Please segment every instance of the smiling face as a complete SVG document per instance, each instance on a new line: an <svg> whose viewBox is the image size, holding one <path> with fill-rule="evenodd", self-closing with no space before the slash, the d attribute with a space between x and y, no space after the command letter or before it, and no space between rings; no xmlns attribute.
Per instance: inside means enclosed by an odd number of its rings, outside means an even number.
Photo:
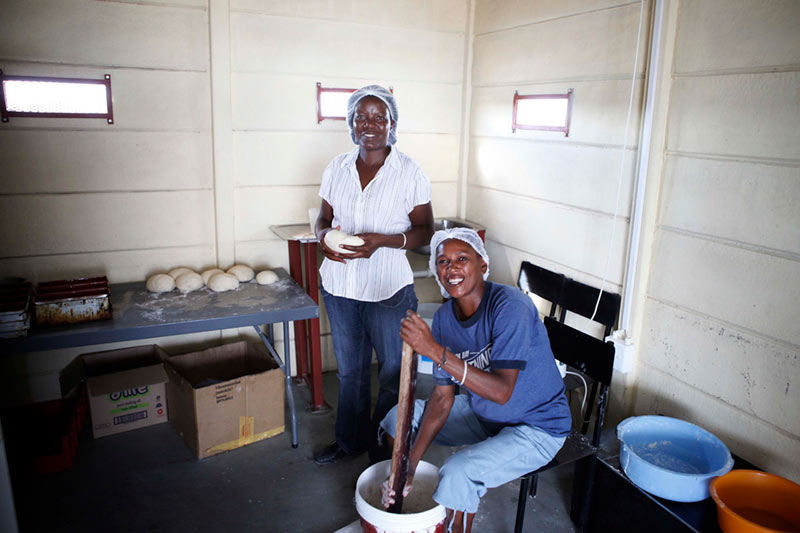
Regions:
<svg viewBox="0 0 800 533"><path fill-rule="evenodd" d="M487 269L487 265L481 256L466 242L455 239L448 239L439 244L436 251L436 258L437 276L440 282L452 298L459 300L474 300L476 297L479 304L483 293L484 284L483 275Z"/></svg>
<svg viewBox="0 0 800 533"><path fill-rule="evenodd" d="M356 107L353 119L354 132L357 142L363 149L372 150L385 149L388 145L388 140L392 125L386 104L378 98L373 96L368 96L361 99Z"/></svg>

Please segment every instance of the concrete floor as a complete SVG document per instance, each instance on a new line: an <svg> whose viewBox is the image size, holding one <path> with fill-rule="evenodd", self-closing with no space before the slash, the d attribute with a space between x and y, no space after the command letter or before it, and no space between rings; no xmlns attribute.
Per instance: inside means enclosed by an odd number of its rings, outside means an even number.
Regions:
<svg viewBox="0 0 800 533"><path fill-rule="evenodd" d="M20 531L136 531L239 531L332 533L358 520L353 498L357 478L368 465L367 455L325 466L317 466L312 459L313 452L333 440L335 411L314 415L304 408L310 400L310 391L303 385L293 386L298 412L299 447L292 450L290 432L225 453L198 461L168 423L94 440L84 431L74 467L69 471L13 480ZM568 513L572 468L567 466L541 475L537 498L528 500L525 531L574 532ZM506 533L513 530L519 483L513 482L487 492L473 526L475 533ZM337 381L334 373L325 373L325 399L333 406L336 399ZM424 459L439 466L451 450L438 447L431 449Z"/></svg>

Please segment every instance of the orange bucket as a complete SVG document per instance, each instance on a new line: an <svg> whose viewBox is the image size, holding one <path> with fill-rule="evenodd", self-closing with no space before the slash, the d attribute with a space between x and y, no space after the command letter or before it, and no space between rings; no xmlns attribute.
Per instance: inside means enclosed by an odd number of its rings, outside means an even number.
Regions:
<svg viewBox="0 0 800 533"><path fill-rule="evenodd" d="M717 505L719 526L724 533L777 532L800 532L800 485L779 476L755 470L731 470L730 472L713 480L710 486L710 494Z"/></svg>

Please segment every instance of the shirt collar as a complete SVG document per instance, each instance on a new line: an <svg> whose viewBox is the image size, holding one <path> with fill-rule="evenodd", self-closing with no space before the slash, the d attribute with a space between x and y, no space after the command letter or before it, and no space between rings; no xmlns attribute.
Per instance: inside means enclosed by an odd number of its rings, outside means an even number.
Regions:
<svg viewBox="0 0 800 533"><path fill-rule="evenodd" d="M390 153L383 164L396 169L400 167L400 163L398 151L394 145L390 145ZM359 147L355 147L342 161L340 167L341 168L351 167L355 170L356 161L359 154Z"/></svg>

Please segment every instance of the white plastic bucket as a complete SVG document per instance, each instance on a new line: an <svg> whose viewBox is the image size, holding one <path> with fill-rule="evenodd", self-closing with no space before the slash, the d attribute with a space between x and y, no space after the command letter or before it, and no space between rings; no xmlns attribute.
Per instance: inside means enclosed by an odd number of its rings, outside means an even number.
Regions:
<svg viewBox="0 0 800 533"><path fill-rule="evenodd" d="M358 478L355 497L356 508L361 518L362 532L367 533L443 533L445 529L446 509L431 499L438 483L438 469L435 465L422 461L418 464L411 493L405 498L402 515L386 512L380 504L381 492L381 484L388 478L391 466L391 460L385 460L369 467Z"/></svg>

